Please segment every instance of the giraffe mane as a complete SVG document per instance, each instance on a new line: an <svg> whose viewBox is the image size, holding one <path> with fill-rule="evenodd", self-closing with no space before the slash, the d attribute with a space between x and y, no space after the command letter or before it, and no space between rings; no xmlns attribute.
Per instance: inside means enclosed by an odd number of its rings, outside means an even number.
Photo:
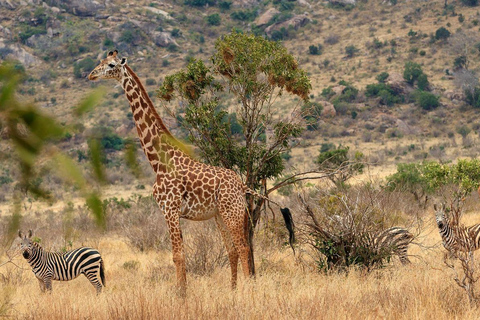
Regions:
<svg viewBox="0 0 480 320"><path fill-rule="evenodd" d="M184 152L192 158L192 153L190 149L183 143L174 137L172 133L168 130L160 116L156 110L151 100L142 83L134 71L125 63L125 67L129 73L136 83L141 94L145 99L148 105L149 110L154 117L156 126L162 131L166 133L169 138L170 142L177 146L180 150Z"/></svg>

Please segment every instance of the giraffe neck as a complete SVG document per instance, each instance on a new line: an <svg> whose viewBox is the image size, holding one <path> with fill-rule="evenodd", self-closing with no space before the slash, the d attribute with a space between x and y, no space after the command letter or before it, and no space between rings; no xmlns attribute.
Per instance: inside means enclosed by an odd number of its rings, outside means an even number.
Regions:
<svg viewBox="0 0 480 320"><path fill-rule="evenodd" d="M183 145L177 140L173 136L167 128L159 115L156 111L152 102L138 77L128 65L125 65L121 84L125 92L126 97L130 104L139 139L145 154L151 166L156 173L161 172L165 172L174 169L178 164L177 158L185 157L190 158L179 148Z"/></svg>

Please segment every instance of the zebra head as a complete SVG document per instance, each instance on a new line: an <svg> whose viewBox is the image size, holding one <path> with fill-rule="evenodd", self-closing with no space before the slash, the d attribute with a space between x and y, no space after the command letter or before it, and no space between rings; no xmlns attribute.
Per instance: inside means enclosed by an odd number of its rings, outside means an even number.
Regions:
<svg viewBox="0 0 480 320"><path fill-rule="evenodd" d="M444 229L448 223L448 219L445 212L445 204L442 204L442 206L437 206L437 204L434 204L434 207L437 225L439 228L440 229Z"/></svg>
<svg viewBox="0 0 480 320"><path fill-rule="evenodd" d="M28 236L23 234L20 230L18 234L21 239L20 245L20 249L22 252L22 254L25 259L29 259L31 257L32 253L32 249L35 247L34 243L31 238L33 233L31 229L30 231L29 229Z"/></svg>

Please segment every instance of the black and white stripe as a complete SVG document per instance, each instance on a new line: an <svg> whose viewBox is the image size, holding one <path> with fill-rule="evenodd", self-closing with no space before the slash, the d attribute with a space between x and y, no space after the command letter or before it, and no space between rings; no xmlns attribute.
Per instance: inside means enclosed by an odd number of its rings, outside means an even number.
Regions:
<svg viewBox="0 0 480 320"><path fill-rule="evenodd" d="M80 274L84 274L90 282L96 289L99 294L105 285L104 267L104 263L99 252L94 248L83 247L63 253L51 252L45 251L38 243L31 241L32 231L30 230L28 236L24 235L19 231L19 236L22 240L20 246L24 257L30 265L40 284L42 291L48 290L52 291L52 280L63 281L68 281L77 278Z"/></svg>
<svg viewBox="0 0 480 320"><path fill-rule="evenodd" d="M458 221L449 218L445 211L445 205L438 207L434 205L436 220L440 235L441 235L444 247L449 251L453 253L457 251L464 252L471 252L480 249L480 224L476 224L468 227L463 226L459 226Z"/></svg>
<svg viewBox="0 0 480 320"><path fill-rule="evenodd" d="M378 254L384 253L388 255L394 254L398 256L402 264L406 264L410 263L407 253L408 247L414 238L413 234L406 229L401 227L392 227L390 228L376 233L371 239L371 244L377 253Z"/></svg>

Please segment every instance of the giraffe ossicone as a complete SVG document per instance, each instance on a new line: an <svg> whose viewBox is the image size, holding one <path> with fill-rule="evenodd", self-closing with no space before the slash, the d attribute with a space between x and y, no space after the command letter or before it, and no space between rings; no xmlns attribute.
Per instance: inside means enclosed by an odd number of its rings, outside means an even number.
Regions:
<svg viewBox="0 0 480 320"><path fill-rule="evenodd" d="M240 259L245 276L250 276L253 272L250 260L250 248L245 230L247 220L245 193L250 191L242 182L235 172L229 169L207 165L194 159L186 152L186 148L170 132L155 109L153 104L139 78L127 64L125 58L119 59L117 50L110 52L88 76L89 80L113 79L121 83L130 105L140 142L144 152L156 176L156 181L153 187L153 195L159 206L163 211L170 234L172 246L173 260L176 267L177 283L182 292L185 293L186 285L185 261L182 236L179 219L181 218L198 221L214 218L223 238L228 254L231 270L231 286L236 287L238 260Z"/></svg>

